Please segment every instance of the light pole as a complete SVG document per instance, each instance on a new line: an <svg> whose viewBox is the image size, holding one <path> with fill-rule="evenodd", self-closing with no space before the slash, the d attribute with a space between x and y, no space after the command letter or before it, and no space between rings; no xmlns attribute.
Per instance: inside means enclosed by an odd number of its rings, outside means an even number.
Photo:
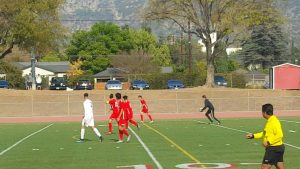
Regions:
<svg viewBox="0 0 300 169"><path fill-rule="evenodd" d="M34 48L32 48L31 51L31 68L32 82L32 90L36 90L36 83L35 68L35 62L36 64L35 53Z"/></svg>

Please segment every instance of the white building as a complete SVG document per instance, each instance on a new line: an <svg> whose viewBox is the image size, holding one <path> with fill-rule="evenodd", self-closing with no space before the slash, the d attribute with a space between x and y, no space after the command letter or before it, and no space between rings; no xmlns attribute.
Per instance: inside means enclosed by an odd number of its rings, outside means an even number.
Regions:
<svg viewBox="0 0 300 169"><path fill-rule="evenodd" d="M36 62L35 68L35 72L36 76L39 75L43 77L48 77L50 82L52 77L62 77L66 75L70 68L70 63L68 62ZM13 64L22 70L22 75L23 77L30 74L31 72L31 62L14 62Z"/></svg>

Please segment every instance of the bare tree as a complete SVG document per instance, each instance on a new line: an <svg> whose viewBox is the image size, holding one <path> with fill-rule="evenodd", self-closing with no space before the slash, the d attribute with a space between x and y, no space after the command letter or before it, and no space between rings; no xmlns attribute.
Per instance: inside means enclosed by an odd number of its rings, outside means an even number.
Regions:
<svg viewBox="0 0 300 169"><path fill-rule="evenodd" d="M149 0L148 5L144 11L144 16L146 20L170 20L178 24L185 33L190 33L196 35L202 42L206 48L207 73L206 84L207 87L214 87L214 62L219 50L213 50L222 40L226 45L230 37L233 33L240 32L253 25L259 24L268 20L272 17L277 16L277 11L273 8L272 3L273 0ZM190 29L188 23L190 23Z"/></svg>

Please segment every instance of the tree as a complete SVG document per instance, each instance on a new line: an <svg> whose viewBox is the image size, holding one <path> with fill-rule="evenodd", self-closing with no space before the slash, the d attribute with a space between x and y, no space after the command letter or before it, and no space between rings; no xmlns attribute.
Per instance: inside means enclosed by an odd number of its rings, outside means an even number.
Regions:
<svg viewBox="0 0 300 169"><path fill-rule="evenodd" d="M206 48L207 75L206 82L207 87L214 87L214 73L215 69L214 65L215 59L218 54L218 51L212 48L223 41L228 42L230 36L232 36L234 32L240 32L249 26L262 23L275 15L277 16L277 11L273 8L272 3L273 0L267 0L263 1L259 0L162 0L149 0L147 8L145 10L145 20L171 20L179 25L184 32L191 33L195 35L202 40ZM214 40L213 35L216 35Z"/></svg>
<svg viewBox="0 0 300 169"><path fill-rule="evenodd" d="M150 55L142 55L138 53L133 53L135 54L128 55L124 55L116 56L112 58L112 62L111 64L115 67L119 68L123 68L132 74L143 74L156 72L161 69L159 69L158 65L154 64L151 64L151 59L152 59Z"/></svg>
<svg viewBox="0 0 300 169"><path fill-rule="evenodd" d="M9 83L9 85L11 88L20 89L24 89L25 87L25 80L22 76L22 71L13 65L8 62L1 60L0 61L0 71L5 73L6 75L6 79Z"/></svg>
<svg viewBox="0 0 300 169"><path fill-rule="evenodd" d="M268 68L275 65L283 63L288 61L288 55L287 40L284 35L281 29L278 25L270 26L262 24L253 28L250 39L246 40L242 45L242 50L238 53L242 58L245 66L248 67L252 65L260 65L264 69Z"/></svg>
<svg viewBox="0 0 300 169"><path fill-rule="evenodd" d="M151 46L156 45L156 39L151 33L144 29L139 29L141 30L132 30L130 31L130 35L132 36L134 48L139 53L142 55L144 55L148 53L150 49Z"/></svg>
<svg viewBox="0 0 300 169"><path fill-rule="evenodd" d="M130 37L130 32L129 28L125 27L122 29L118 26L112 23L97 23L93 25L90 31L82 31L82 30L75 32L72 36L71 42L66 51L67 54L72 56L73 55L80 57L83 59L89 59L95 56L100 56L105 55L116 54L123 51L128 52L133 49L133 40L131 36Z"/></svg>
<svg viewBox="0 0 300 169"><path fill-rule="evenodd" d="M153 63L159 66L170 66L171 64L171 59L169 47L167 45L163 45L156 47L152 45L150 47L150 52L152 55L152 61L151 59L152 63Z"/></svg>
<svg viewBox="0 0 300 169"><path fill-rule="evenodd" d="M57 53L49 52L51 53L48 53L45 55L41 57L42 58L38 60L41 62L53 62L66 61L67 59L68 58L64 55Z"/></svg>
<svg viewBox="0 0 300 169"><path fill-rule="evenodd" d="M0 46L3 46L0 50L0 59L12 51L13 45L18 45L19 47L29 51L33 46L39 54L50 50L62 44L61 41L64 37L64 33L65 31L61 24L59 20L59 13L58 11L64 0L45 0L41 1L27 0L10 1L4 0L0 0L0 25L1 23L0 32Z"/></svg>

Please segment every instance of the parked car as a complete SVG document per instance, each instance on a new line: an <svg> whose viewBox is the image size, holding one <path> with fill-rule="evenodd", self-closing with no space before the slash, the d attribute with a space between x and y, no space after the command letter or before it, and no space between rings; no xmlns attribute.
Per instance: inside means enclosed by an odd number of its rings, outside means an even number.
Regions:
<svg viewBox="0 0 300 169"><path fill-rule="evenodd" d="M9 83L5 80L0 80L0 88L4 88L8 89L9 87Z"/></svg>
<svg viewBox="0 0 300 169"><path fill-rule="evenodd" d="M149 89L150 87L148 83L143 80L133 80L130 87L132 90L138 89L142 90L145 89Z"/></svg>
<svg viewBox="0 0 300 169"><path fill-rule="evenodd" d="M75 90L92 90L93 87L91 82L88 80L80 79L82 80L78 80L75 87Z"/></svg>
<svg viewBox="0 0 300 169"><path fill-rule="evenodd" d="M122 90L122 84L120 80L108 80L105 86L105 89L108 90Z"/></svg>
<svg viewBox="0 0 300 169"><path fill-rule="evenodd" d="M214 79L215 84L219 86L227 86L227 82L223 76L215 76Z"/></svg>
<svg viewBox="0 0 300 169"><path fill-rule="evenodd" d="M182 81L178 80L168 80L167 83L167 88L170 89L175 89L184 88L185 87Z"/></svg>
<svg viewBox="0 0 300 169"><path fill-rule="evenodd" d="M66 90L67 88L67 82L66 78L62 77L53 77L51 80L50 84L50 88L48 89L53 90Z"/></svg>

